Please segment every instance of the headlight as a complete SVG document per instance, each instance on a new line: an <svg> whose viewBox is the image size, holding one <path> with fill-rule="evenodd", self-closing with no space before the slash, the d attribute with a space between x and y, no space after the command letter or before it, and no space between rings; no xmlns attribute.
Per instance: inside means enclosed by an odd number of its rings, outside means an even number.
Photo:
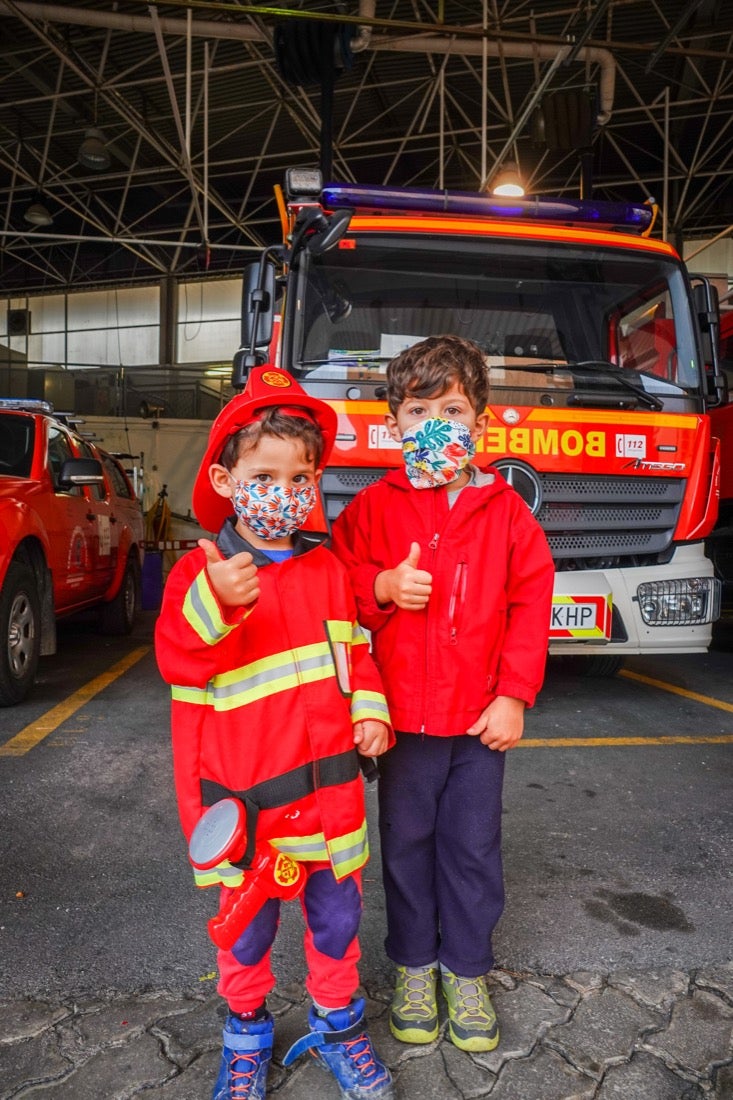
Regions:
<svg viewBox="0 0 733 1100"><path fill-rule="evenodd" d="M685 579L647 582L637 586L637 597L643 621L646 625L659 626L700 625L714 621L720 616L721 582L714 578L689 578Z"/></svg>

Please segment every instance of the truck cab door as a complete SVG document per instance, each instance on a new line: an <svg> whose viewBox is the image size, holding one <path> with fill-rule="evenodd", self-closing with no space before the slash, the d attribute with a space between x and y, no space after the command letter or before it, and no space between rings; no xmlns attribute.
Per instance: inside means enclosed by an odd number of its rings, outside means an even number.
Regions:
<svg viewBox="0 0 733 1100"><path fill-rule="evenodd" d="M119 538L119 533L113 512L109 487L104 477L101 482L84 486L84 492L88 506L87 521L93 526L89 536L92 550L92 583L95 596L105 593L112 582L116 569ZM87 445L82 443L80 447L80 456L99 462L99 456Z"/></svg>
<svg viewBox="0 0 733 1100"><path fill-rule="evenodd" d="M97 516L82 486L69 484L61 478L67 461L79 458L70 437L61 426L50 424L48 442L48 472L54 489L48 504L49 513L45 518L51 557L49 563L53 578L54 600L57 613L63 613L84 605L96 595L98 579Z"/></svg>

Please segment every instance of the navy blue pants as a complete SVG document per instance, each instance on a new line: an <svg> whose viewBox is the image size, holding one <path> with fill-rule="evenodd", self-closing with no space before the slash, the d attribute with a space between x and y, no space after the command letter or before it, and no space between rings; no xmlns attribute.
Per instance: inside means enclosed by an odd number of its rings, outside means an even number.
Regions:
<svg viewBox="0 0 733 1100"><path fill-rule="evenodd" d="M380 832L388 931L384 948L395 964L422 967L436 960L461 977L477 977L493 968L492 935L504 906L501 842L502 789L505 754L487 748L474 736L441 737L397 732L397 745L379 759Z"/></svg>

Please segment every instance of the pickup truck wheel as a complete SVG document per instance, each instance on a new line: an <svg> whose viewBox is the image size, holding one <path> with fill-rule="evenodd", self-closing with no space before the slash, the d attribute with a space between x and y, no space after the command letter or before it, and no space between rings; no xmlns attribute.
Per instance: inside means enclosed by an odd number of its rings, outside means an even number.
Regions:
<svg viewBox="0 0 733 1100"><path fill-rule="evenodd" d="M133 628L137 611L141 602L141 577L139 564L135 556L131 555L127 560L125 571L120 588L115 597L109 602L101 605L99 611L99 622L102 633L109 635L120 635L129 634Z"/></svg>
<svg viewBox="0 0 733 1100"><path fill-rule="evenodd" d="M9 566L0 596L0 706L14 705L25 697L34 681L40 652L41 632L40 603L33 572L24 565L14 562Z"/></svg>

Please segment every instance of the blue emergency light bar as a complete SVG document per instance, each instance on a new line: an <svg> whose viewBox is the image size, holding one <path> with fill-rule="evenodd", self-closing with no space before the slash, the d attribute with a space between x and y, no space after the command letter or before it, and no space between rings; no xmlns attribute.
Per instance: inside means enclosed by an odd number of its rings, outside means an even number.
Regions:
<svg viewBox="0 0 733 1100"><path fill-rule="evenodd" d="M368 187L329 183L323 187L321 200L326 210L347 207L384 211L409 211L415 213L434 213L489 217L499 219L526 219L570 225L592 225L600 228L617 227L641 233L651 225L653 214L652 206L600 201L534 197L520 198L505 198L479 193L421 188L397 188L376 185Z"/></svg>

